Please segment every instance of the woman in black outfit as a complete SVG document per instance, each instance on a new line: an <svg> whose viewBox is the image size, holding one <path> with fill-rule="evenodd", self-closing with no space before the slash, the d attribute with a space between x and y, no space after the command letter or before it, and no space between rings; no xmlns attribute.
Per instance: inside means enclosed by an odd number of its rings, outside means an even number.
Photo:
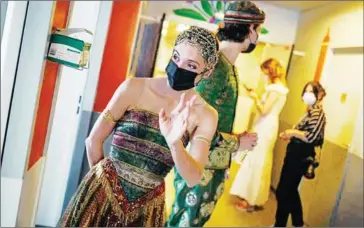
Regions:
<svg viewBox="0 0 364 228"><path fill-rule="evenodd" d="M276 193L277 201L277 209L275 219L275 227L284 227L286 226L289 214L291 214L292 224L295 227L303 227L304 225L302 207L298 187L302 177L309 167L308 159L312 160L316 157L315 148L316 146L322 147L324 139L324 132L326 121L326 117L321 105L321 101L326 94L325 91L319 83L314 81L311 81L306 84L302 93L302 100L307 106L307 111L298 123L298 124L291 129L286 130L280 134L280 138L284 140L289 140L279 182Z"/></svg>

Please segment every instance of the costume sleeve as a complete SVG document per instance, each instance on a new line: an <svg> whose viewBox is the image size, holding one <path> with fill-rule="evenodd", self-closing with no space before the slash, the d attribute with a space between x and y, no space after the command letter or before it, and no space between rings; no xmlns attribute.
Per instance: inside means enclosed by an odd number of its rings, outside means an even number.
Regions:
<svg viewBox="0 0 364 228"><path fill-rule="evenodd" d="M206 164L206 168L213 169L226 169L230 167L232 153L236 152L239 146L239 141L237 135L233 134L230 134L217 131L214 138L213 142L211 145L209 155L209 161L207 165Z"/></svg>

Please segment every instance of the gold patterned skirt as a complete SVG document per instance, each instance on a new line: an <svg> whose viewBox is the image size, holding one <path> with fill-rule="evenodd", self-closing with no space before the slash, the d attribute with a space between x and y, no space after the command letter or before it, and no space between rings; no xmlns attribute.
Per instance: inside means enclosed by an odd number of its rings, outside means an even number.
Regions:
<svg viewBox="0 0 364 228"><path fill-rule="evenodd" d="M125 175L117 160L110 158L105 158L91 169L82 181L77 191L71 200L68 206L60 220L58 226L65 227L157 227L164 226L165 216L165 185L163 181L149 190L139 198L131 200L129 196L133 192L125 192L122 183L125 179L119 177ZM135 175L131 175L131 178L135 178Z"/></svg>

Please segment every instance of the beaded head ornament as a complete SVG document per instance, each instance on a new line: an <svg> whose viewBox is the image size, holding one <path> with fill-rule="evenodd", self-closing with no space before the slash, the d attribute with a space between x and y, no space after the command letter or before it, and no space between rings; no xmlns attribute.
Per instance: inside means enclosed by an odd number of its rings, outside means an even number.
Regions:
<svg viewBox="0 0 364 228"><path fill-rule="evenodd" d="M186 41L188 44L197 48L198 52L205 61L207 70L212 69L216 64L218 60L218 45L217 40L212 32L206 29L199 27L195 26L191 26L188 30L186 30L179 34L176 40L175 45L176 46Z"/></svg>

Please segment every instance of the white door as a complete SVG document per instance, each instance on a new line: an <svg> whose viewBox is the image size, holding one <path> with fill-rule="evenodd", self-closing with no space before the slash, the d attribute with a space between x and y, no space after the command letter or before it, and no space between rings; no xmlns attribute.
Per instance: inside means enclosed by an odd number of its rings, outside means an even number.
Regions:
<svg viewBox="0 0 364 228"><path fill-rule="evenodd" d="M8 116L12 97L12 93L15 81L16 70L20 51L21 41L23 34L25 20L28 3L25 1L1 1L1 71L1 157L2 155L2 149L4 145L6 127L8 123Z"/></svg>
<svg viewBox="0 0 364 228"><path fill-rule="evenodd" d="M71 68L63 67L62 73L60 72L58 81L60 81L58 94L52 122L51 131L49 138L48 147L45 154L46 160L46 165L44 173L43 181L38 210L36 224L46 226L55 226L61 212L63 204L63 200L66 189L71 160L76 138L75 138L78 127L79 117L80 116L77 112L78 107L78 103L81 98L86 79L86 75L81 74L77 75Z"/></svg>
<svg viewBox="0 0 364 228"><path fill-rule="evenodd" d="M76 137L80 120L80 108L85 87L88 72L87 68L82 71L68 67L61 66L58 76L58 92L56 100L54 101L55 105L51 123L48 144L45 148L46 165L44 173L43 181L37 214L36 225L49 226L55 227L61 215L70 169L73 152L75 147ZM76 1L71 5L72 9L71 18L69 19L68 28L85 28L95 34L95 31L99 13L100 1L90 2L91 1ZM88 41L92 44L92 38L87 34L76 34L71 36Z"/></svg>
<svg viewBox="0 0 364 228"><path fill-rule="evenodd" d="M321 81L327 93L327 95L323 102L324 109L327 117L327 125L325 131L325 137L330 141L342 146L347 147L352 141L356 122L363 94L363 48L345 48L341 49L334 49L330 57L327 70Z"/></svg>

